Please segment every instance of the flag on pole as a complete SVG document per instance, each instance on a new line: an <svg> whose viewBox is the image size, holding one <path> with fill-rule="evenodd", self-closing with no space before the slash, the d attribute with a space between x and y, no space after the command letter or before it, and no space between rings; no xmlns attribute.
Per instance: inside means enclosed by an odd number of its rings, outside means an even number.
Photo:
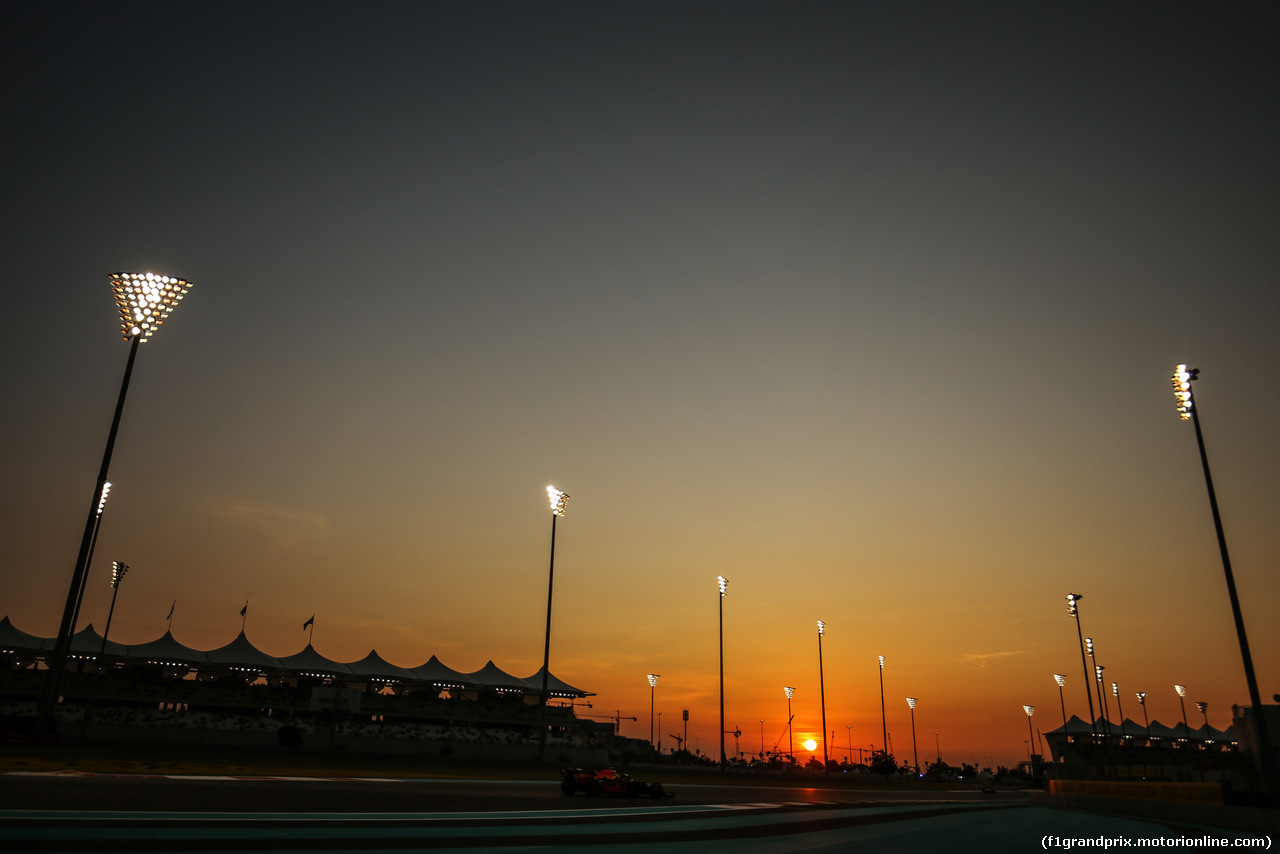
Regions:
<svg viewBox="0 0 1280 854"><path fill-rule="evenodd" d="M247 601L245 605L241 610L239 615L243 617L246 616L247 612Z"/></svg>
<svg viewBox="0 0 1280 854"><path fill-rule="evenodd" d="M167 621L172 618L174 610L176 606L176 598L171 605L171 608L166 618Z"/></svg>
<svg viewBox="0 0 1280 854"><path fill-rule="evenodd" d="M312 617L307 620L304 624L302 628L305 630L314 623L314 615L313 613Z"/></svg>

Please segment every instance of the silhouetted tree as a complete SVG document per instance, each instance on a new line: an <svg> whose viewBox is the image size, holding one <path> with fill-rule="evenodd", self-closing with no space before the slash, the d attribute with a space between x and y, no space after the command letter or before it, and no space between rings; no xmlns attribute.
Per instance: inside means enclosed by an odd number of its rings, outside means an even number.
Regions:
<svg viewBox="0 0 1280 854"><path fill-rule="evenodd" d="M872 752L868 765L871 772L887 776L895 773L899 770L894 756L882 750L877 750Z"/></svg>

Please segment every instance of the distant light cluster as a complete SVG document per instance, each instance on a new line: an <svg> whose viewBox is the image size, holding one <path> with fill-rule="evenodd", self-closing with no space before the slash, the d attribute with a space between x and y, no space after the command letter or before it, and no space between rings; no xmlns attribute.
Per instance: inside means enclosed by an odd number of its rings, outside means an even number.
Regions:
<svg viewBox="0 0 1280 854"><path fill-rule="evenodd" d="M1186 364L1178 364L1171 378L1172 384L1175 392L1176 406L1182 420L1189 420L1194 403L1191 382L1197 378L1198 369L1192 369L1188 370Z"/></svg>
<svg viewBox="0 0 1280 854"><path fill-rule="evenodd" d="M123 337L128 341L138 337L142 343L147 341L155 332L190 288L190 282L169 276L157 276L151 273L126 273L122 272L110 275L112 288L120 313Z"/></svg>

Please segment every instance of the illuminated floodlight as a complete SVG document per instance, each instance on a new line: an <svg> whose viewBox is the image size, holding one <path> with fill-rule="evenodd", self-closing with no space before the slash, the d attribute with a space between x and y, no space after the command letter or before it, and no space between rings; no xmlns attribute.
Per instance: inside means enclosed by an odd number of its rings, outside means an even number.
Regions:
<svg viewBox="0 0 1280 854"><path fill-rule="evenodd" d="M783 689L788 700L793 699L796 688L788 686L784 686Z"/></svg>
<svg viewBox="0 0 1280 854"><path fill-rule="evenodd" d="M1197 701L1195 704L1198 710L1203 714L1207 712L1207 708L1208 704L1204 701Z"/></svg>
<svg viewBox="0 0 1280 854"><path fill-rule="evenodd" d="M122 272L110 275L111 285L120 315L123 338L128 341L137 338L142 342L147 342L190 289L191 283L179 278L149 273L128 273Z"/></svg>
<svg viewBox="0 0 1280 854"><path fill-rule="evenodd" d="M728 582L726 578L722 576L717 576L717 580L719 588L719 594L722 598L726 595Z"/></svg>
<svg viewBox="0 0 1280 854"><path fill-rule="evenodd" d="M1112 691L1114 696L1119 697L1119 692L1118 683L1112 681Z"/></svg>
<svg viewBox="0 0 1280 854"><path fill-rule="evenodd" d="M656 685L660 676L659 674L647 674L647 678L651 688L656 688Z"/></svg>
<svg viewBox="0 0 1280 854"><path fill-rule="evenodd" d="M1098 682L1102 685L1104 683L1103 674L1105 667L1101 665L1095 665L1095 670Z"/></svg>
<svg viewBox="0 0 1280 854"><path fill-rule="evenodd" d="M112 572L111 587L113 590L117 589L120 582L128 570L130 566L118 561L114 561L112 567Z"/></svg>
<svg viewBox="0 0 1280 854"><path fill-rule="evenodd" d="M1094 644L1091 637L1085 639L1086 648L1087 654L1092 658L1094 654Z"/></svg>
<svg viewBox="0 0 1280 854"><path fill-rule="evenodd" d="M1186 687L1179 684L1175 684L1174 688L1177 693L1180 697L1185 698L1186 694Z"/></svg>
<svg viewBox="0 0 1280 854"><path fill-rule="evenodd" d="M1023 705L1023 708L1026 714L1030 717L1034 714L1035 710L1035 705Z"/></svg>
<svg viewBox="0 0 1280 854"><path fill-rule="evenodd" d="M111 482L104 482L102 488L97 506L97 513L96 515L100 517L104 511L106 502L112 487Z"/></svg>
<svg viewBox="0 0 1280 854"><path fill-rule="evenodd" d="M1145 697L1147 696L1147 692L1136 692L1136 696L1138 701L1141 705L1145 706Z"/></svg>
<svg viewBox="0 0 1280 854"><path fill-rule="evenodd" d="M914 710L918 701L917 698L909 697L905 699L908 704L910 709Z"/></svg>
<svg viewBox="0 0 1280 854"><path fill-rule="evenodd" d="M824 635L825 629L825 623L821 620L817 620L817 628L819 636Z"/></svg>
<svg viewBox="0 0 1280 854"><path fill-rule="evenodd" d="M1188 369L1185 364L1178 364L1171 379L1175 394L1176 406L1182 420L1190 420L1194 403L1191 383L1198 377L1198 369Z"/></svg>
<svg viewBox="0 0 1280 854"><path fill-rule="evenodd" d="M1058 687L1063 688L1065 685L1066 676L1062 674L1054 674L1053 677Z"/></svg>
<svg viewBox="0 0 1280 854"><path fill-rule="evenodd" d="M885 655L878 655L879 667L883 670L885 663Z"/></svg>
<svg viewBox="0 0 1280 854"><path fill-rule="evenodd" d="M1068 604L1068 615L1074 617L1078 616L1077 601L1083 598L1082 594L1075 594L1073 593L1066 596Z"/></svg>
<svg viewBox="0 0 1280 854"><path fill-rule="evenodd" d="M564 515L569 495L557 489L553 486L548 486L547 491L550 507L554 516L562 516Z"/></svg>

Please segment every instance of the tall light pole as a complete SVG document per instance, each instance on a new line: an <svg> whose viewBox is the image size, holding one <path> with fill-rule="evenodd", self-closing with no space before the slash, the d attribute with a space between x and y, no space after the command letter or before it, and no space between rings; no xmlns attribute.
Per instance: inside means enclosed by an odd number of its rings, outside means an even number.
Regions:
<svg viewBox="0 0 1280 854"><path fill-rule="evenodd" d="M552 518L548 587L544 649L544 655L539 702L540 710L539 737L537 755L537 761L542 761L547 741L547 720L549 657L551 630L556 524L558 518L564 515L569 495L549 485L546 489Z"/></svg>
<svg viewBox="0 0 1280 854"><path fill-rule="evenodd" d="M1104 725L1107 735L1111 735L1111 723L1109 719L1109 708L1106 702L1104 674L1105 666L1095 664L1095 668L1097 683L1097 688L1102 702Z"/></svg>
<svg viewBox="0 0 1280 854"><path fill-rule="evenodd" d="M1189 726L1187 722L1187 718L1185 706L1186 687L1179 684L1175 684L1175 690L1180 698L1180 702L1184 727L1184 737L1189 740Z"/></svg>
<svg viewBox="0 0 1280 854"><path fill-rule="evenodd" d="M1085 645L1078 610L1078 601L1083 598L1082 594L1071 593L1066 596L1068 604L1068 613L1076 622L1082 659L1082 665L1084 673L1084 684L1089 710L1091 731L1095 734L1097 733L1095 714L1093 705L1092 686L1092 681L1085 655Z"/></svg>
<svg viewBox="0 0 1280 854"><path fill-rule="evenodd" d="M1054 674L1053 678L1059 688L1064 728L1064 738L1068 735L1067 731L1068 725L1065 709L1064 690L1066 676L1062 674Z"/></svg>
<svg viewBox="0 0 1280 854"><path fill-rule="evenodd" d="M1252 708L1252 721L1257 741L1257 754L1263 778L1274 786L1274 763L1264 713L1222 524L1192 387L1192 383L1198 378L1199 369L1188 369L1185 364L1178 364L1171 379L1181 419L1193 422L1201 462L1224 573Z"/></svg>
<svg viewBox="0 0 1280 854"><path fill-rule="evenodd" d="M102 518L112 485L110 482L105 482L98 502L95 521L86 563L86 567L91 567ZM87 568L81 580L80 589L77 594L75 606L71 622L71 630L73 637L79 622L79 615L83 600L84 593L87 586L89 572Z"/></svg>
<svg viewBox="0 0 1280 854"><path fill-rule="evenodd" d="M1126 737L1125 728L1125 719L1123 712L1118 683L1112 681L1112 691L1117 703L1118 709L1118 714L1120 718L1120 727L1122 739Z"/></svg>
<svg viewBox="0 0 1280 854"><path fill-rule="evenodd" d="M1208 735L1209 727L1207 719L1207 702L1203 701L1197 701L1195 704L1197 708L1202 714L1206 731L1206 738Z"/></svg>
<svg viewBox="0 0 1280 854"><path fill-rule="evenodd" d="M717 576L719 595L718 601L719 605L719 668L720 754L720 768L723 772L726 767L725 734L724 693L723 614L723 602L727 592L727 579L722 576Z"/></svg>
<svg viewBox="0 0 1280 854"><path fill-rule="evenodd" d="M1148 743L1151 739L1149 719L1145 704L1146 692L1136 692L1135 696L1142 707L1144 715L1144 721Z"/></svg>
<svg viewBox="0 0 1280 854"><path fill-rule="evenodd" d="M655 746L654 739L654 703L656 687L660 674L647 674L647 679L651 689L651 746Z"/></svg>
<svg viewBox="0 0 1280 854"><path fill-rule="evenodd" d="M794 743L792 727L793 716L791 709L791 701L794 696L795 688L785 685L783 689L787 698L788 718L788 723L787 725L788 733L789 757L794 764Z"/></svg>
<svg viewBox="0 0 1280 854"><path fill-rule="evenodd" d="M825 775L829 776L828 734L826 725L825 704L825 695L822 654L822 639L825 632L825 623L821 620L817 620L818 644L820 676L820 698L824 756L823 769Z"/></svg>
<svg viewBox="0 0 1280 854"><path fill-rule="evenodd" d="M914 710L918 699L909 696L906 700L910 709L912 727L913 743L913 758L916 776L920 777L920 771L918 761L918 754L916 738L916 730L914 718Z"/></svg>
<svg viewBox="0 0 1280 854"><path fill-rule="evenodd" d="M1084 639L1088 658L1094 662L1094 679L1095 685L1093 689L1097 691L1098 705L1098 710L1103 718L1104 727L1106 734L1110 735L1110 725L1105 708L1102 687L1102 677L1101 673L1102 669L1097 665L1096 660L1093 640L1090 636Z"/></svg>
<svg viewBox="0 0 1280 854"><path fill-rule="evenodd" d="M1035 705L1022 705L1027 717L1029 732L1029 742L1031 758L1033 763L1035 744L1034 733L1032 728L1031 719L1035 711ZM1034 765L1031 772L1034 773Z"/></svg>
<svg viewBox="0 0 1280 854"><path fill-rule="evenodd" d="M878 655L880 683L880 689L882 709L882 727L883 749L884 753L888 756L887 719L885 709L885 705L883 675L885 664L885 655Z"/></svg>
<svg viewBox="0 0 1280 854"><path fill-rule="evenodd" d="M149 273L116 273L109 277L120 317L123 337L130 345L129 355L83 533L67 596L56 642L37 704L36 726L39 731L50 733L55 729L54 715L60 680L66 665L80 593L84 586L99 516L99 506L104 497L112 455L139 344L150 338L189 290L190 283L181 279Z"/></svg>

